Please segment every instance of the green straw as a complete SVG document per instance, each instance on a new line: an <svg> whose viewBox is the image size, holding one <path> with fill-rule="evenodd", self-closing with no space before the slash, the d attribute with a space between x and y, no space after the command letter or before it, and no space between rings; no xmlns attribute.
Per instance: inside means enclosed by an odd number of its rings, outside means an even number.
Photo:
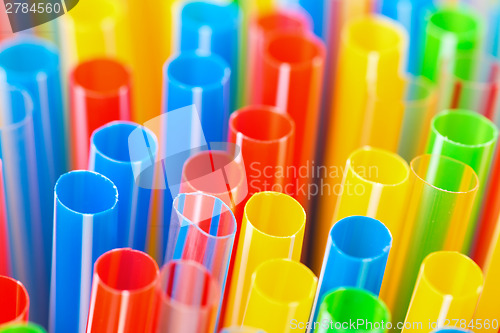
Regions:
<svg viewBox="0 0 500 333"><path fill-rule="evenodd" d="M481 18L466 8L447 8L439 10L430 16L426 25L423 60L421 67L421 74L434 82L438 82L440 73L443 66L454 66L456 74L462 77L468 77L475 59L479 54L484 30ZM457 56L462 56L465 55L472 55L472 57L464 58L456 64Z"/></svg>
<svg viewBox="0 0 500 333"><path fill-rule="evenodd" d="M324 297L319 310L318 320L313 328L314 332L321 333L333 332L340 333L345 332L353 333L357 332L374 333L382 333L389 329L388 324L391 320L389 311L384 303L373 294L365 290L354 288L339 288Z"/></svg>
<svg viewBox="0 0 500 333"><path fill-rule="evenodd" d="M7 326L3 328L0 328L0 333L46 333L46 331L41 327L37 325L31 323L27 323L25 324L15 324Z"/></svg>

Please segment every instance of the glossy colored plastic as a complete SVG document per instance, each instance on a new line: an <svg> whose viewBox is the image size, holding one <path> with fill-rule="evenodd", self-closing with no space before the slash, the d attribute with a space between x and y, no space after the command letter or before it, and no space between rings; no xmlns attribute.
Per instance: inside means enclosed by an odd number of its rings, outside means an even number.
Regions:
<svg viewBox="0 0 500 333"><path fill-rule="evenodd" d="M27 323L25 324L16 324L5 326L4 328L0 328L0 333L46 333L46 332L42 327L35 324Z"/></svg>
<svg viewBox="0 0 500 333"><path fill-rule="evenodd" d="M0 329L5 325L20 322L24 322L28 321L30 302L28 293L22 283L9 277L4 276L0 276L0 293L2 300L0 303Z"/></svg>

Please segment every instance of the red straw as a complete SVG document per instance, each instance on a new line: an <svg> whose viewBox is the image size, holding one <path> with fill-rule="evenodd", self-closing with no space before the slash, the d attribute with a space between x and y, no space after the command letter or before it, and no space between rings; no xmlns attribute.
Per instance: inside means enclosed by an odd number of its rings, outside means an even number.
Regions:
<svg viewBox="0 0 500 333"><path fill-rule="evenodd" d="M18 281L8 277L0 276L0 328L4 325L19 322L28 322L29 306L29 296L24 286Z"/></svg>

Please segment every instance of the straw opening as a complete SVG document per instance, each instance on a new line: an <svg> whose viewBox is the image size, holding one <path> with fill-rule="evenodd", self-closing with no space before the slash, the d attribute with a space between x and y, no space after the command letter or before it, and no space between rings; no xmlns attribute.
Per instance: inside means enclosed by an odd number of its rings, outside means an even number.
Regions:
<svg viewBox="0 0 500 333"><path fill-rule="evenodd" d="M274 31L278 29L299 30L305 27L305 18L299 16L299 13L285 12L281 12L272 12L268 14L261 16L257 19L257 25L266 31Z"/></svg>
<svg viewBox="0 0 500 333"><path fill-rule="evenodd" d="M85 0L80 3L75 9L70 11L68 14L80 24L86 25L88 29L95 28L100 23L106 20L111 19L117 16L118 11L115 5L111 1L107 0Z"/></svg>
<svg viewBox="0 0 500 333"><path fill-rule="evenodd" d="M317 40L310 36L301 32L276 32L269 39L266 51L270 57L279 63L287 63L293 65L302 65L311 63L317 58L322 56L323 52L322 48L319 45Z"/></svg>
<svg viewBox="0 0 500 333"><path fill-rule="evenodd" d="M230 70L226 62L221 58L215 55L205 56L198 55L195 53L184 53L173 59L168 65L167 73L169 80L174 81L181 85L191 88L196 87L206 88L208 86L222 85L229 78Z"/></svg>
<svg viewBox="0 0 500 333"><path fill-rule="evenodd" d="M29 307L29 296L24 286L19 282L11 278L4 276L0 276L0 293L1 297L0 312L0 325L6 323L26 319Z"/></svg>
<svg viewBox="0 0 500 333"><path fill-rule="evenodd" d="M34 74L45 71L57 69L58 63L59 62L58 55L49 46L43 42L33 38L16 40L14 43L7 43L0 52L0 67L3 67L7 71L12 71L21 74Z"/></svg>
<svg viewBox="0 0 500 333"><path fill-rule="evenodd" d="M352 23L347 30L349 42L365 52L380 52L380 53L395 49L403 42L404 37L402 33L386 20L378 18L363 18L365 19L360 19ZM366 38L368 34L371 38Z"/></svg>
<svg viewBox="0 0 500 333"><path fill-rule="evenodd" d="M127 70L122 64L113 60L103 58L101 59L95 59L79 64L75 69L73 73L73 78L76 84L89 91L96 94L119 94L121 89L127 89L130 82L129 72Z"/></svg>
<svg viewBox="0 0 500 333"><path fill-rule="evenodd" d="M431 24L440 29L451 32L458 33L466 33L474 31L478 28L479 24L476 18L464 11L448 10L444 10L433 14L429 19Z"/></svg>
<svg viewBox="0 0 500 333"><path fill-rule="evenodd" d="M207 25L215 28L219 27L232 26L236 24L236 20L231 20L231 18L236 19L237 13L237 7L230 5L226 5L204 2L192 2L185 5L182 10L183 22L188 22L198 27Z"/></svg>
<svg viewBox="0 0 500 333"><path fill-rule="evenodd" d="M250 140L267 142L272 141L277 141L285 139L293 134L295 125L292 119L287 115L278 113L275 109L264 107L247 107L233 113L230 119L229 125L233 132L240 133L246 138Z"/></svg>

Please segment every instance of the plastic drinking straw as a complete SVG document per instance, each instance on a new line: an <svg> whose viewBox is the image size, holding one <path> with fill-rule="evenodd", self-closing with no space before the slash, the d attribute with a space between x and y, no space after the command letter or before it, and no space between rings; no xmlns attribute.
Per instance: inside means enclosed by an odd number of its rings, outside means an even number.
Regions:
<svg viewBox="0 0 500 333"><path fill-rule="evenodd" d="M9 325L3 328L0 328L0 333L46 333L46 331L41 327L37 325L29 323L25 323L27 324L17 324Z"/></svg>
<svg viewBox="0 0 500 333"><path fill-rule="evenodd" d="M321 333L334 332L359 332L382 333L387 330L387 324L391 319L390 313L384 302L368 291L356 288L339 288L325 296L320 308L318 320L319 324L313 332ZM356 328L350 328L349 323L356 322Z"/></svg>
<svg viewBox="0 0 500 333"><path fill-rule="evenodd" d="M262 57L262 73L257 75L262 81L252 83L254 88L261 85L262 95L251 100L251 104L276 106L281 112L289 114L296 124L295 132L296 136L294 155L294 166L298 171L300 167L305 168L314 160L319 122L320 104L325 54L324 44L313 35L297 31L275 31L267 40ZM298 178L298 189L306 188L295 196L307 211L309 200L308 186L312 180L312 176L309 171L307 176Z"/></svg>
<svg viewBox="0 0 500 333"><path fill-rule="evenodd" d="M470 166L446 156L432 155L422 155L415 158L410 165L410 189L404 217L405 225L399 238L395 240L399 253L392 252L396 255L391 288L387 289L384 300L393 314L394 322L403 321L407 309L410 302L412 291L418 276L418 271L422 262L427 255L435 251L460 251L463 246L472 209L478 188L478 177Z"/></svg>
<svg viewBox="0 0 500 333"><path fill-rule="evenodd" d="M117 243L118 224L117 215L118 192L116 187L108 178L93 171L84 171L80 170L67 173L61 176L55 185L54 232L49 324L49 332L53 333L66 332L85 332L90 301L91 291L92 268L94 263L100 255L116 247Z"/></svg>
<svg viewBox="0 0 500 333"><path fill-rule="evenodd" d="M62 51L64 55L64 64L66 71L71 71L75 65L81 62L95 58L106 57L111 57L126 63L130 63L130 47L128 43L124 9L125 4L121 1L111 0L87 0L78 2L80 3L58 20L59 24L59 29Z"/></svg>
<svg viewBox="0 0 500 333"><path fill-rule="evenodd" d="M316 321L320 305L327 294L340 287L355 287L369 291L376 295L379 293L393 239L390 231L383 223L370 217L362 216L349 216L340 220L334 224L330 232L319 281L318 289L312 314Z"/></svg>
<svg viewBox="0 0 500 333"><path fill-rule="evenodd" d="M9 242L7 224L7 216L5 200L5 194L4 185L2 164L2 160L0 158L0 275L10 276L10 257ZM4 126L0 126L0 152L1 150L1 135L3 127Z"/></svg>
<svg viewBox="0 0 500 333"><path fill-rule="evenodd" d="M230 106L230 90L229 83L231 72L226 62L220 57L214 54L208 55L203 55L193 52L185 52L170 59L164 66L164 112L170 111L190 105L194 105L200 116L203 132L207 143L224 141L227 135L227 128Z"/></svg>
<svg viewBox="0 0 500 333"><path fill-rule="evenodd" d="M308 319L316 290L318 279L311 270L301 263L287 259L280 258L266 261L258 266L252 276L250 289L247 303L243 305L244 307L243 325L257 327L261 327L269 333L286 333L295 331L293 323L305 323Z"/></svg>
<svg viewBox="0 0 500 333"><path fill-rule="evenodd" d="M102 332L150 332L153 324L153 303L155 296L155 290L159 275L159 269L155 260L143 252L126 248L122 248L109 251L99 257L95 263L92 287L92 293L87 328L87 332L97 333Z"/></svg>
<svg viewBox="0 0 500 333"><path fill-rule="evenodd" d="M456 57L467 55L474 59L479 55L483 36L483 23L480 18L468 8L452 7L446 7L435 12L429 17L425 27L423 52L421 58L420 69L418 73L428 78L434 82L438 82L441 71L447 66L453 66ZM476 60L460 62L455 65L455 72L467 77Z"/></svg>
<svg viewBox="0 0 500 333"><path fill-rule="evenodd" d="M408 55L408 72L418 76L421 64L421 57L423 50L423 46L424 36L427 19L435 10L435 3L431 0L383 0L381 3L381 12L382 14L400 22L408 32L410 41Z"/></svg>
<svg viewBox="0 0 500 333"><path fill-rule="evenodd" d="M219 333L267 333L259 329L249 327L237 326L232 326L234 327L225 328Z"/></svg>
<svg viewBox="0 0 500 333"><path fill-rule="evenodd" d="M116 186L119 194L118 213L119 228L118 233L118 247L130 247L141 251L145 251L145 246L151 196L152 178L141 174L136 178L133 170L145 170L156 160L158 142L155 135L146 128L131 122L114 121L97 129L92 135L88 170L97 172L109 178ZM150 147L134 147L133 156L130 152L129 139L136 130L142 131L142 135L147 138Z"/></svg>
<svg viewBox="0 0 500 333"><path fill-rule="evenodd" d="M237 108L238 94L242 93L238 90L239 52L239 44L242 15L238 6L236 3L218 3L211 1L195 1L193 2L187 2L182 5L180 15L180 25L177 29L179 45L178 49L182 52L189 51L197 51L203 54L217 54L225 60L231 69L230 89L231 93L230 100L230 108L231 112Z"/></svg>
<svg viewBox="0 0 500 333"><path fill-rule="evenodd" d="M285 194L277 192L259 192L250 197L246 205L237 249L234 269L232 273L232 282L225 315L224 326L241 325L243 321L244 312L250 288L252 275L260 264L270 259L285 258L298 261L301 255L306 219L305 211L298 201Z"/></svg>
<svg viewBox="0 0 500 333"><path fill-rule="evenodd" d="M422 329L408 324L420 322L424 324L430 323L432 328L441 328L445 326L460 326L460 320L465 320L468 325L473 317L476 306L483 287L483 275L480 268L468 257L460 253L451 251L439 251L430 254L424 260L421 265L418 279L414 289L410 306L405 321L405 326L402 331L406 333L423 331ZM452 319L459 319L458 323Z"/></svg>
<svg viewBox="0 0 500 333"><path fill-rule="evenodd" d="M262 80L263 54L266 43L269 37L273 32L280 31L298 31L305 32L310 30L311 24L311 18L304 12L299 10L283 9L276 8L271 11L256 15L250 20L248 30L248 61L246 71L246 81L241 86L246 92L245 101L251 101L259 98L263 93L263 87L260 83Z"/></svg>
<svg viewBox="0 0 500 333"><path fill-rule="evenodd" d="M112 59L106 58L98 58L80 63L70 74L69 92L72 152L71 156L73 169L86 169L88 165L89 141L93 131L113 120L131 120L131 80L129 70L120 63Z"/></svg>
<svg viewBox="0 0 500 333"><path fill-rule="evenodd" d="M23 322L28 321L30 301L28 293L22 283L9 277L4 276L0 276L0 296L2 300L0 303L0 328L7 324L19 322Z"/></svg>
<svg viewBox="0 0 500 333"><path fill-rule="evenodd" d="M220 287L216 280L205 267L194 261L174 260L166 264L161 270L159 281L156 288L155 313L156 321L152 331L154 333L184 332L187 333L212 333L215 329L218 308L220 301Z"/></svg>
<svg viewBox="0 0 500 333"><path fill-rule="evenodd" d="M473 333L476 331L461 329L455 328L443 327L445 328L437 329L434 331L432 332L449 333ZM466 326L470 323L466 323L468 324L464 326Z"/></svg>
<svg viewBox="0 0 500 333"><path fill-rule="evenodd" d="M244 166L247 179L249 196L258 192L271 190L291 195L295 195L295 174L289 170L293 167L293 152L295 140L295 122L286 114L279 113L276 108L265 106L248 106L234 112L229 119L229 134L228 141L239 146L244 157Z"/></svg>
<svg viewBox="0 0 500 333"><path fill-rule="evenodd" d="M398 154L402 156L405 160L409 162L415 157L424 153L431 121L437 110L437 90L430 80L424 77L421 76L417 77L410 77L407 81L404 100L404 110L403 123L399 140Z"/></svg>
<svg viewBox="0 0 500 333"><path fill-rule="evenodd" d="M162 106L162 66L171 53L172 19L172 4L176 0L168 0L157 2L146 2L142 0L125 0L126 9L127 35L131 48L132 70L134 74L133 119L137 123L141 124L161 114Z"/></svg>
<svg viewBox="0 0 500 333"><path fill-rule="evenodd" d="M335 97L327 127L325 152L323 158L323 165L334 171L333 175L322 176L321 183L323 190L322 196L318 201L318 213L315 230L316 245L311 248L310 259L314 271L319 271L328 233L333 220L334 209L340 183L342 179L340 168L344 166L349 155L352 151L364 145L396 151L402 123L404 109L403 102L404 81L401 75L403 71L406 51L406 34L402 26L391 20L378 16L369 16L359 19L353 20L345 26L342 37L336 81Z"/></svg>
<svg viewBox="0 0 500 333"><path fill-rule="evenodd" d="M427 147L427 152L429 153L447 156L458 160L471 166L477 174L479 182L478 192L469 223L463 248L463 253L469 253L478 225L478 220L490 169L498 137L498 131L495 125L485 117L473 112L466 110L451 110L441 112L434 117L431 126Z"/></svg>
<svg viewBox="0 0 500 333"><path fill-rule="evenodd" d="M37 163L33 125L33 104L27 92L2 83L0 85L0 104L2 108L0 115L0 157L2 161L2 169L4 177L4 187L6 204L8 236L10 250L11 276L20 281L25 285L31 296L32 312L32 319L42 323L46 323L48 300L50 271L48 270L44 250L38 181Z"/></svg>

